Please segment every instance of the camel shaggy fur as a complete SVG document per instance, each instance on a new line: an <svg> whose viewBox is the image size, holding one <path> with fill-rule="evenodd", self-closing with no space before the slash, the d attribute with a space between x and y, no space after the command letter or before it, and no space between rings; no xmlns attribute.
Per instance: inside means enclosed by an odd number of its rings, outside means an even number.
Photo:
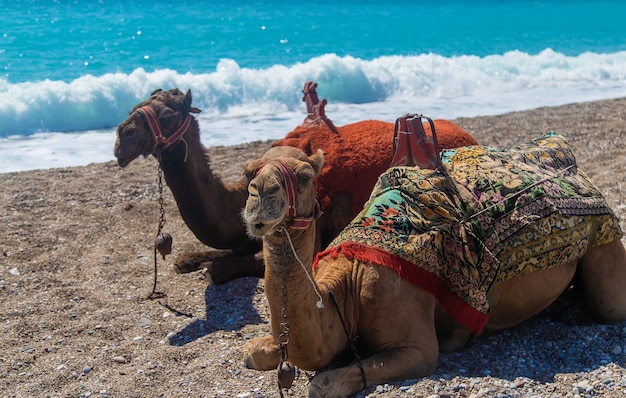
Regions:
<svg viewBox="0 0 626 398"><path fill-rule="evenodd" d="M295 148L276 147L270 149L263 157L249 163L245 171L250 175L249 194L243 216L250 234L263 239L265 264L265 289L270 308L271 335L249 340L244 349L246 366L260 370L276 369L282 358L303 369L317 371L310 384L309 397L346 397L371 385L426 376L436 369L439 351L452 351L462 349L472 336L513 326L538 313L554 301L569 285L577 273L588 309L597 321L609 323L623 321L626 317L626 254L620 240L619 224L606 237L594 231L604 229L591 222L594 245L582 246L580 256L550 267L502 279L495 278L489 290L488 312L477 317L485 323L477 327L458 313L454 315L441 286L434 286L437 280L420 274L427 281L409 281L401 271L383 263L384 253L379 252L368 260L360 259L363 247L352 252L330 249L315 256L315 225L316 203L314 177L323 169L323 154L319 151L310 157ZM423 202L446 201L443 196L426 196L429 184L442 184L450 176L428 170L429 179L413 181ZM477 260L480 249L462 241L456 252L463 258ZM371 221L362 213L349 225L360 234ZM443 210L430 216L446 229L448 215ZM392 215L401 210L409 214L418 210L414 207L402 209L391 206L379 209ZM388 170L391 175L407 171L420 174L420 170L399 167ZM525 217L525 231L532 231L535 217ZM575 247L555 247L555 256L575 249ZM519 268L522 264L503 255L499 259ZM536 248L527 264L535 264L541 257ZM487 172L507 172L495 162ZM360 361L351 354L352 345L358 350ZM451 267L451 259L449 264L434 264L441 268ZM382 175L377 187L385 186ZM475 315L472 309L464 306L466 312ZM504 182L512 186L518 183L513 180ZM376 204L374 194L368 204ZM295 219L299 228L292 228ZM581 236L585 243L590 236ZM290 194L289 185L296 188Z"/></svg>
<svg viewBox="0 0 626 398"><path fill-rule="evenodd" d="M157 90L146 100L136 105L131 111L129 117L118 126L114 152L120 167L125 167L137 157L153 155L158 158L166 181L177 203L181 216L189 228L202 243L217 250L199 253L184 253L175 260L175 270L181 273L206 268L208 277L217 285L242 276L264 276L260 242L249 237L244 226L240 221L240 213L245 203L248 181L245 177L232 184L226 184L212 171L207 151L201 143L198 124L192 114L199 113L199 109L193 106L191 91L184 93L177 89L167 91ZM301 126L273 145L295 145L312 152L321 147L327 154L327 166L319 176L318 187L324 213L319 222L319 246L324 247L360 210L379 174L390 165L394 124L374 120L360 122L335 128L323 113L324 99L315 115L324 117L325 123L317 123L313 120L305 120L307 126ZM441 146L445 148L476 144L471 135L447 120L437 120L435 124ZM314 103L309 103L315 87L310 81L305 87L308 108L318 106L316 97Z"/></svg>

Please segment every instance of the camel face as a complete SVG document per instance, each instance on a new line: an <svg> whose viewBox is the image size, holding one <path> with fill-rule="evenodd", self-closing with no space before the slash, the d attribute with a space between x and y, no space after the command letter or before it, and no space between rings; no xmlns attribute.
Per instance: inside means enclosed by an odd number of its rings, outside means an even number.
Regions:
<svg viewBox="0 0 626 398"><path fill-rule="evenodd" d="M290 147L275 147L268 150L264 157L247 165L246 174L253 175L248 187L248 196L243 213L243 217L250 236L261 237L267 233L277 229L281 226L286 226L298 215L310 215L315 205L315 194L314 177L321 169L323 158L321 150L309 158L297 149ZM290 155L297 151L301 156L295 158ZM294 189L292 193L288 192L290 188Z"/></svg>
<svg viewBox="0 0 626 398"><path fill-rule="evenodd" d="M120 167L125 167L140 155L147 156L152 153L154 145L149 129L141 116L137 113L131 113L128 119L118 126L116 133L116 142L114 148L114 153Z"/></svg>
<svg viewBox="0 0 626 398"><path fill-rule="evenodd" d="M160 150L160 146L180 128L189 113L197 113L201 110L191 106L191 91L184 94L178 89L163 91L159 89L153 92L150 98L136 105L130 113L129 117L119 125L116 134L116 142L114 148L114 152L120 167L124 167L141 155L145 156L154 155ZM146 115L140 109L146 107L150 107L155 117L157 127L151 127ZM156 137L154 128L158 129L162 137Z"/></svg>
<svg viewBox="0 0 626 398"><path fill-rule="evenodd" d="M283 179L279 169L275 166L271 165L266 165L261 171L249 184L248 195L244 212L244 216L250 235L260 237L271 230L276 228L285 217L288 209L288 202L286 191L281 187Z"/></svg>

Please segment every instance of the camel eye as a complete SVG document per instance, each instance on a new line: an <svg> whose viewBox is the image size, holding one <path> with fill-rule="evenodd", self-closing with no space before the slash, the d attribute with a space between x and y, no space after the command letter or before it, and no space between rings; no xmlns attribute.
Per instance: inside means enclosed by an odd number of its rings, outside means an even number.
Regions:
<svg viewBox="0 0 626 398"><path fill-rule="evenodd" d="M136 135L136 131L133 127L133 129L126 129L121 133L123 133L122 135L124 139L132 139Z"/></svg>
<svg viewBox="0 0 626 398"><path fill-rule="evenodd" d="M277 185L272 185L272 186L265 190L267 195L271 195L275 194L279 191L280 187Z"/></svg>
<svg viewBox="0 0 626 398"><path fill-rule="evenodd" d="M312 170L305 170L298 174L298 181L299 185L305 185L309 183L314 177Z"/></svg>

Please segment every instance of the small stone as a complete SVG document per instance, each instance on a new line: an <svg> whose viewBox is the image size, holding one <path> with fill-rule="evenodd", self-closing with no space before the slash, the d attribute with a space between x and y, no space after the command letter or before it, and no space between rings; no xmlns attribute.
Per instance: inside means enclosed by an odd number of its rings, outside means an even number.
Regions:
<svg viewBox="0 0 626 398"><path fill-rule="evenodd" d="M621 354L623 350L621 346L618 345L613 348L612 353L616 355Z"/></svg>
<svg viewBox="0 0 626 398"><path fill-rule="evenodd" d="M16 276L20 274L19 270L18 269L14 267L15 268L11 268L9 272L11 273L9 274Z"/></svg>
<svg viewBox="0 0 626 398"><path fill-rule="evenodd" d="M589 382L585 380L581 381L581 382L574 384L574 393L584 393L593 390L593 386L589 384Z"/></svg>
<svg viewBox="0 0 626 398"><path fill-rule="evenodd" d="M121 356L116 356L112 358L113 361L121 364L125 364L127 361L125 357Z"/></svg>
<svg viewBox="0 0 626 398"><path fill-rule="evenodd" d="M85 375L91 372L93 368L91 366L87 366L82 369L82 373Z"/></svg>

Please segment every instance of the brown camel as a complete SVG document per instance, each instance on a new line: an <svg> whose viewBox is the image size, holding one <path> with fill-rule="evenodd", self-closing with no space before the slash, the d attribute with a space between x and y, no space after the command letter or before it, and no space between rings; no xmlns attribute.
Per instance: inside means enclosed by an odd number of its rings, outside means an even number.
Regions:
<svg viewBox="0 0 626 398"><path fill-rule="evenodd" d="M291 147L273 147L260 159L250 162L245 170L252 177L244 217L250 234L263 239L266 268L264 284L270 308L271 335L249 340L244 349L246 366L266 371L289 362L302 369L319 371L310 382L309 397L346 397L371 385L427 376L437 367L438 352L462 349L472 336L516 325L547 307L568 287L577 272L589 312L600 322L612 323L626 320L626 252L620 241L619 223L598 191L577 168L563 138L555 134L516 151L505 151L501 157L479 146L444 152L445 172L408 167L393 167L381 176L365 208L324 252L315 255L316 202L313 181L324 165L321 151L311 156Z"/></svg>
<svg viewBox="0 0 626 398"><path fill-rule="evenodd" d="M249 237L239 215L245 203L247 182L245 177L231 185L225 184L213 173L207 153L200 140L198 122L190 115L201 111L193 106L191 92L183 93L176 88L168 91L156 90L150 97L133 108L128 118L118 126L114 152L120 166L124 167L139 156L153 155L158 158L167 183L176 201L183 220L201 242L215 249L204 253L184 253L175 260L175 269L179 272L189 272L207 267L207 275L216 285L243 276L264 276L260 242ZM314 83L306 82L304 99L310 114L303 124L274 145L295 145L311 152L321 147L327 154L327 166L318 179L318 187L324 213L320 221L320 247L324 247L360 210L377 178L390 164L394 124L377 121L365 121L335 128L324 113L325 100L320 103L317 99ZM436 120L435 125L441 147L446 148L476 144L474 137L447 120Z"/></svg>

